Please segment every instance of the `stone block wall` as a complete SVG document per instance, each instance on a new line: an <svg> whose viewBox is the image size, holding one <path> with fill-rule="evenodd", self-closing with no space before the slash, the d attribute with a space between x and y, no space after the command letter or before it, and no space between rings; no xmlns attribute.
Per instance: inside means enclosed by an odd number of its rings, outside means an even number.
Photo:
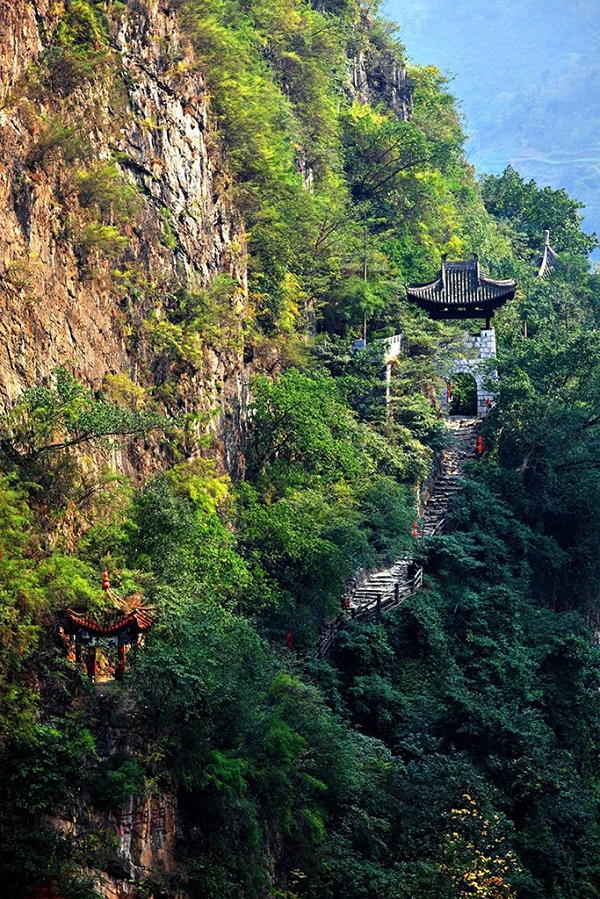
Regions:
<svg viewBox="0 0 600 899"><path fill-rule="evenodd" d="M467 373L473 376L477 385L477 411L478 417L484 417L489 411L489 403L494 403L496 399L496 393L484 386L490 379L497 380L497 372L489 369L489 362L496 358L496 338L494 329L482 329L478 335L465 335L463 340L462 351L459 351L454 359L446 360L445 367L450 375L457 373ZM448 392L445 386L441 398L441 406L448 412Z"/></svg>

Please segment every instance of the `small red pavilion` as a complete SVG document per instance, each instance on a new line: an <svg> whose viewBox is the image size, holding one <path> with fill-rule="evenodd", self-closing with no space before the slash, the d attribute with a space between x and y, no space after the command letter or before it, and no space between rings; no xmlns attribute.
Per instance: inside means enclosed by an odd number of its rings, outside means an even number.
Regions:
<svg viewBox="0 0 600 899"><path fill-rule="evenodd" d="M63 633L69 647L73 652L76 664L84 664L89 677L95 680L99 673L98 666L98 650L102 657L102 679L107 680L122 677L126 669L126 658L129 650L140 645L143 640L143 636L155 621L155 615L143 602L142 596L137 593L122 600L111 588L106 570L103 575L102 590L113 606L99 611L78 611L67 608L63 623ZM116 661L110 661L110 650L116 648Z"/></svg>

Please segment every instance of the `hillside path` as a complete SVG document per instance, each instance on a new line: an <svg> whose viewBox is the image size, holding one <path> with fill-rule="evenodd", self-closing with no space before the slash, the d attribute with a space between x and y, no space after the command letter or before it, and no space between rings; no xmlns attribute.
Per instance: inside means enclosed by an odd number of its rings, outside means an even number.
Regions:
<svg viewBox="0 0 600 899"><path fill-rule="evenodd" d="M324 622L317 644L317 658L325 657L333 648L338 632L348 617L364 620L377 616L382 612L396 608L406 599L419 591L423 583L423 570L413 559L400 559L388 568L366 571L360 570L348 587L342 601L346 608L339 616ZM455 418L447 420L447 426L453 433L452 442L443 455L440 474L434 479L432 486L423 506L417 538L444 534L445 520L452 497L460 489L463 467L469 462L477 458L477 429L480 422L478 418Z"/></svg>

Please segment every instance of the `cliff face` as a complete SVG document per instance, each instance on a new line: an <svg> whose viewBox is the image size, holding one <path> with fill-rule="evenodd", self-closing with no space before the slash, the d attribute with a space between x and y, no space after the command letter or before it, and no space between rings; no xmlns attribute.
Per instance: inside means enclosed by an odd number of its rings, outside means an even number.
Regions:
<svg viewBox="0 0 600 899"><path fill-rule="evenodd" d="M232 200L232 185L221 160L205 82L192 49L183 36L176 15L177 0L134 0L112 5L80 0L0 0L0 413L8 409L25 389L46 380L57 366L65 366L93 389L121 390L136 398L145 390L167 411L205 413L203 428L214 438L220 466L235 475L244 467L240 444L246 403L248 367L244 364L243 323L248 314L244 226ZM171 779L172 795L153 783L151 796L133 789L124 796L99 795L95 782L136 758L145 761L150 723L132 702L110 708L110 688L95 689L87 710L98 754L85 770L70 805L51 815L55 828L73 842L98 841L90 873L98 877L100 894L110 899L132 896L181 896L176 880L182 842L204 839ZM402 65L390 53L356 58L353 89L358 98L383 100L408 120L411 97ZM166 462L145 445L114 458L114 464L136 478ZM283 829L271 824L266 864L271 881L285 890ZM314 195L316 178L307 152L300 143L295 148L302 198ZM265 340L253 366L275 370L280 357L277 341ZM329 210L320 231L313 229L315 249L328 238Z"/></svg>
<svg viewBox="0 0 600 899"><path fill-rule="evenodd" d="M185 895L170 882L177 869L177 841L184 837L177 805L177 797L172 793L157 789L138 797L130 796L119 804L112 803L110 808L89 792L89 786L94 774L94 769L88 771L88 787L78 791L77 797L52 819L54 827L71 841L83 843L93 839L97 847L95 866L86 872L94 878L96 893L104 899L122 899L139 896L167 896L176 899ZM96 741L104 762L138 756L146 749L147 725L140 710L126 695L119 701L110 682L98 688L91 709L96 723Z"/></svg>
<svg viewBox="0 0 600 899"><path fill-rule="evenodd" d="M178 286L195 291L209 285L219 272L230 276L229 320L230 336L225 350L204 340L193 361L177 371L179 385L172 401L178 409L208 411L218 405L222 413L211 424L228 467L235 467L236 445L226 421L243 407L245 383L239 322L243 313L246 284L243 228L228 197L227 177L221 172L204 82L190 49L180 35L174 13L167 3L130 1L119 19L108 24L106 46L96 56L102 73L79 78L56 53L57 31L64 7L49 0L0 0L0 286L3 313L0 319L0 408L6 409L25 388L48 377L54 367L67 364L79 378L99 389L107 374L123 374L146 387L160 385L173 373L174 361L149 346L147 320L164 318ZM103 217L94 216L96 208L105 208Z"/></svg>
<svg viewBox="0 0 600 899"><path fill-rule="evenodd" d="M413 90L407 75L407 69L392 52L377 53L362 50L357 52L352 61L351 78L352 93L359 102L376 104L382 102L392 110L401 121L411 121L413 105Z"/></svg>

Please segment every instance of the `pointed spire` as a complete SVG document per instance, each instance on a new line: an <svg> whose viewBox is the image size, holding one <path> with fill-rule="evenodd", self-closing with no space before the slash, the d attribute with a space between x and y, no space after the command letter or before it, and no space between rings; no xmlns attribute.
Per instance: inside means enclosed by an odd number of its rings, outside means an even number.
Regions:
<svg viewBox="0 0 600 899"><path fill-rule="evenodd" d="M553 267L560 263L560 258L550 245L550 231L545 228L544 235L544 245L542 254L536 257L536 262L538 266L538 271L537 276L543 279Z"/></svg>

